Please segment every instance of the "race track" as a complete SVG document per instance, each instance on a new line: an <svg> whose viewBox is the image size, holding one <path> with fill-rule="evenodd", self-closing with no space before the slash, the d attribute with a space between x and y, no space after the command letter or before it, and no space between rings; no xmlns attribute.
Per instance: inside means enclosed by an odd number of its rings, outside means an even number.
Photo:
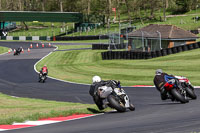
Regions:
<svg viewBox="0 0 200 133"><path fill-rule="evenodd" d="M190 102L186 104L181 104L169 101L161 101L159 94L155 88L140 88L126 87L125 90L136 107L136 111L131 111L124 113L110 112L103 115L77 120L47 125L15 130L3 131L6 133L103 133L167 133L191 133L200 132L200 104L199 100L190 100ZM11 54L0 55L0 92L14 96L35 98L51 100L72 102L89 103L93 103L92 99L89 95L89 86L85 85L75 84L63 82L51 79L47 79L47 83L43 84L37 82L38 76L34 69L34 65L35 63L54 49L55 48L32 48L30 53L26 52L18 56L14 56ZM15 42L9 43L0 42L0 46L6 46L14 48L21 46L25 49L29 48L30 43ZM199 97L200 90L196 89L197 96Z"/></svg>

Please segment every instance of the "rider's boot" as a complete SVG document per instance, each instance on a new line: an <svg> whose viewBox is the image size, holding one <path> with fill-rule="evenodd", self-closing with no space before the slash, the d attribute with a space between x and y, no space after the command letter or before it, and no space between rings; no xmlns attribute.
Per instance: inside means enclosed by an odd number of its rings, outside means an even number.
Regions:
<svg viewBox="0 0 200 133"><path fill-rule="evenodd" d="M161 99L164 100L168 99L170 97L168 97L166 89L163 87L160 89L161 97Z"/></svg>

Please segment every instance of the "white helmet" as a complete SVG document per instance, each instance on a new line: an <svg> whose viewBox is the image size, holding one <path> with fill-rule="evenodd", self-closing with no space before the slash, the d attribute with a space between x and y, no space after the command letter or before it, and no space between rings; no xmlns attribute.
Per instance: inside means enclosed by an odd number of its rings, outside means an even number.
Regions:
<svg viewBox="0 0 200 133"><path fill-rule="evenodd" d="M157 75L161 75L161 73L163 73L162 69L157 69L155 73Z"/></svg>
<svg viewBox="0 0 200 133"><path fill-rule="evenodd" d="M93 83L98 82L102 81L100 80L102 79L98 76L94 76L92 79Z"/></svg>

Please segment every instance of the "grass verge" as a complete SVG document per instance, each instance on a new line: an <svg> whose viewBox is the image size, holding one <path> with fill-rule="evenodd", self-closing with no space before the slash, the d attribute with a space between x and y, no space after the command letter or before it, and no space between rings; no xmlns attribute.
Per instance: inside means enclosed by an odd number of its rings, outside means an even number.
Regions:
<svg viewBox="0 0 200 133"><path fill-rule="evenodd" d="M9 48L5 47L0 47L0 54L2 54L8 52Z"/></svg>
<svg viewBox="0 0 200 133"><path fill-rule="evenodd" d="M154 75L156 69L163 69L164 72L171 74L185 76L189 78L194 85L200 85L198 78L200 75L200 49L195 49L197 50L188 51L162 57L146 60L101 60L101 54L102 50L87 50L65 51L58 51L53 53L43 60L36 66L38 70L44 65L42 64L47 64L49 71L49 75L56 78L73 82L84 83L91 84L91 80L94 75L98 75L102 77L103 80L107 80L111 79L120 80L123 86L140 85L153 85L153 81ZM71 46L64 46L66 49Z"/></svg>
<svg viewBox="0 0 200 133"><path fill-rule="evenodd" d="M51 101L34 99L22 98L18 98L5 95L0 93L0 125L5 124L11 124L14 122L22 122L26 120L37 120L39 119L51 117L66 116L74 114L89 114L100 113L97 108L96 105L92 104L83 104L77 103L61 102Z"/></svg>

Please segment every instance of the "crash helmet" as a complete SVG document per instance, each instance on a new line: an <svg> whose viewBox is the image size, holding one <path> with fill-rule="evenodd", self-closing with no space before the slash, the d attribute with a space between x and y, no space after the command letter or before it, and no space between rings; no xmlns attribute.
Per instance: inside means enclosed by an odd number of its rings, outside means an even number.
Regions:
<svg viewBox="0 0 200 133"><path fill-rule="evenodd" d="M162 69L157 69L155 73L157 75L161 75L159 74L163 73Z"/></svg>
<svg viewBox="0 0 200 133"><path fill-rule="evenodd" d="M44 66L45 67L47 67L46 63Z"/></svg>
<svg viewBox="0 0 200 133"><path fill-rule="evenodd" d="M94 76L92 79L93 83L98 82L102 81L100 80L102 79L98 76Z"/></svg>

